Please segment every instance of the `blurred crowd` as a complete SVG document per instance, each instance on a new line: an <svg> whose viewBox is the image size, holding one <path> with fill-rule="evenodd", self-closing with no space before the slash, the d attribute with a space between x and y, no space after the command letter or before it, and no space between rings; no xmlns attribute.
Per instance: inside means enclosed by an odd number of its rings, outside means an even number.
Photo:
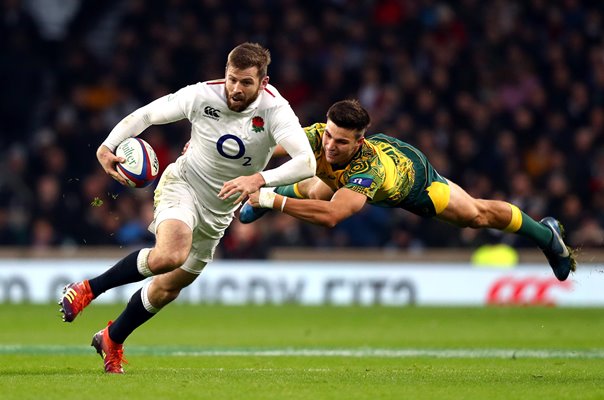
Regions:
<svg viewBox="0 0 604 400"><path fill-rule="evenodd" d="M227 51L243 41L256 41L271 49L270 80L290 102L304 126L324 121L328 106L344 98L359 98L373 118L370 133L384 132L420 147L441 174L463 186L474 197L502 199L514 203L537 220L551 214L564 222L570 244L581 247L602 246L604 237L604 9L599 0L463 0L452 2L433 0L247 0L234 2L215 0L107 0L100 2L76 0L0 0L0 236L0 245L23 246L142 245L154 242L146 228L152 217L152 189L125 189L106 176L96 161L95 150L116 123L134 109L191 83L223 77ZM503 243L519 246L531 245L518 237L493 231L461 230L439 222L422 219L404 211L368 207L332 230L303 223L274 211L250 226L234 222L219 248L223 258L265 258L275 246L406 249ZM190 125L185 121L148 129L142 136L156 149L162 168L177 157L189 136Z"/></svg>

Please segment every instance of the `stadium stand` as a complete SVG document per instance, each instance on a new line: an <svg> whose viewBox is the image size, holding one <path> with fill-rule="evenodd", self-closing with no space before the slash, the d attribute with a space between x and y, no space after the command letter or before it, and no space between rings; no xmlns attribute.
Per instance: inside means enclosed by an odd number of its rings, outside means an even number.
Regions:
<svg viewBox="0 0 604 400"><path fill-rule="evenodd" d="M566 226L570 245L601 248L604 241L604 11L598 1L465 0L456 2L389 0L365 1L286 1L246 0L237 2L170 0L149 3L142 0L80 1L37 1L3 0L0 13L0 81L0 246L47 248L92 245L132 246L152 242L153 238L146 230L152 211L152 190L124 189L104 175L95 158L96 148L115 124L135 108L187 84L223 76L223 59L230 48L243 41L258 41L270 48L274 59L268 74L296 111L303 125L323 121L328 106L335 101L356 96L370 112L373 120L370 132L385 132L419 146L442 174L463 185L473 196L503 199L515 203L536 219L555 214ZM234 222L220 248L223 258L266 258L275 248L410 249L453 247L472 248L484 244L503 243L520 248L530 246L519 237L488 231L461 230L401 212L370 207L335 228L335 234L275 212L248 227ZM142 136L155 148L162 167L178 156L187 139L188 123L149 128ZM96 197L104 202L99 206L90 205Z"/></svg>

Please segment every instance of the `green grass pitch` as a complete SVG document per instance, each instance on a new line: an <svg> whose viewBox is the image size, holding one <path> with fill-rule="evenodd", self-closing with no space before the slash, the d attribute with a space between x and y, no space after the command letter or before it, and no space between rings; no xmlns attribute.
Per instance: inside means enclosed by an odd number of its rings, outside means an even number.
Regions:
<svg viewBox="0 0 604 400"><path fill-rule="evenodd" d="M0 399L373 399L604 399L604 309L593 309L506 307L469 308L248 306L244 307L172 305L135 332L126 343L125 355L129 362L124 375L107 375L102 372L102 361L89 345L92 335L121 311L121 307L93 304L72 324L61 323L57 306L0 305Z"/></svg>

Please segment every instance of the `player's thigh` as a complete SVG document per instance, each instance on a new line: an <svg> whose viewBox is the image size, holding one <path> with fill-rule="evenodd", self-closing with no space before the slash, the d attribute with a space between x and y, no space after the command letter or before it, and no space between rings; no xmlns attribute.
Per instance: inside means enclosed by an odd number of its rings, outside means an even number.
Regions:
<svg viewBox="0 0 604 400"><path fill-rule="evenodd" d="M449 201L445 209L441 213L436 216L439 219L458 225L466 226L469 221L472 221L478 214L477 201L458 185L451 181L447 180L450 190L450 194Z"/></svg>
<svg viewBox="0 0 604 400"><path fill-rule="evenodd" d="M166 219L161 222L156 231L156 249L160 251L167 251L184 252L187 256L192 246L193 233L190 227L183 221L176 219Z"/></svg>
<svg viewBox="0 0 604 400"><path fill-rule="evenodd" d="M148 257L148 267L155 275L165 273L174 270L184 263L190 252L192 245L192 233L190 229L184 222L173 219L169 219L161 222L156 230L156 243Z"/></svg>
<svg viewBox="0 0 604 400"><path fill-rule="evenodd" d="M225 232L233 218L233 214L223 215L218 215L211 213L206 210L200 210L200 225L193 233L193 240L190 252L186 261L182 264L180 268L192 274L200 274L207 263L212 261L217 247Z"/></svg>
<svg viewBox="0 0 604 400"><path fill-rule="evenodd" d="M151 227L156 236L156 245L150 255L149 262L151 270L155 264L160 267L178 266L186 259L191 248L193 233L199 223L199 218L196 206L196 198L191 187L181 179L177 172L175 165L171 164L165 171L155 192L154 207L154 220Z"/></svg>

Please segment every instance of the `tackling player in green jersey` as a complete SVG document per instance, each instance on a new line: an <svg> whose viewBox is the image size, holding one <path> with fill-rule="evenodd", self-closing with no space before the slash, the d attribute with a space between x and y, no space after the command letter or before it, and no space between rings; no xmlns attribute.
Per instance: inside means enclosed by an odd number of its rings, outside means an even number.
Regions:
<svg viewBox="0 0 604 400"><path fill-rule="evenodd" d="M302 220L330 227L358 212L367 203L378 206L404 209L424 217L434 217L461 227L490 228L518 234L531 239L543 250L557 278L563 282L577 266L572 250L563 242L563 228L556 219L548 216L538 223L513 204L497 200L475 199L459 186L438 174L421 151L409 144L387 135L380 134L364 137L371 120L367 112L356 99L336 102L327 112L327 123L318 123L304 129L315 155L317 164L316 176L296 184L274 188L264 188L252 194L240 212L240 222L249 223L259 218L269 209L276 209Z"/></svg>

